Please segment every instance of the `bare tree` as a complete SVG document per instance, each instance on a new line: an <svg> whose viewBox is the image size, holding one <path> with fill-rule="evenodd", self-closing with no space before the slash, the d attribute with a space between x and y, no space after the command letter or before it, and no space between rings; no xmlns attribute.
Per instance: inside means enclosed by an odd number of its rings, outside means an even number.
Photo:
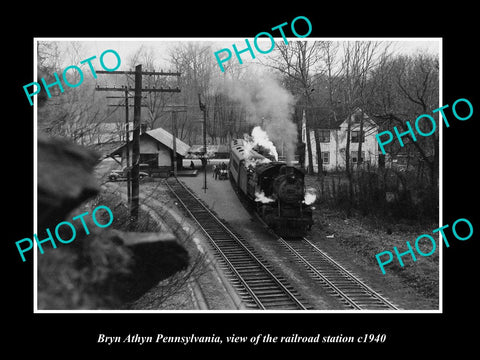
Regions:
<svg viewBox="0 0 480 360"><path fill-rule="evenodd" d="M65 74L70 84L77 84L82 81L81 86L72 89L67 86L63 86L63 92L55 86L49 89L53 96L38 110L38 125L40 130L52 135L67 137L80 144L87 146L94 146L98 141L103 123L112 116L115 111L107 108L104 96L98 96L95 91L95 80L88 72L84 71L82 76L78 71L70 71ZM58 42L39 42L39 70L47 83L53 83L55 80L53 76L53 72L62 73L57 67L64 61L75 64L86 58L81 43L75 42L68 43L61 52Z"/></svg>
<svg viewBox="0 0 480 360"><path fill-rule="evenodd" d="M46 74L52 73L60 70L61 54L59 47L57 42L51 41L38 41L37 46L37 64L39 72L39 78L44 76Z"/></svg>
<svg viewBox="0 0 480 360"><path fill-rule="evenodd" d="M368 101L372 94L368 85L371 73L379 63L381 58L381 51L385 54L388 49L383 43L371 41L350 41L342 43L342 54L341 69L338 74L338 85L341 95L340 101L343 108L343 115L347 120L347 128L345 154L345 167L349 185L349 193L350 199L353 199L353 192L352 171L350 162L351 154L351 144L352 118L358 121L359 130L358 139L357 158L358 160L357 165L361 164L363 159L362 154L362 142L364 138L364 110ZM331 89L332 99L333 101L333 89Z"/></svg>
<svg viewBox="0 0 480 360"><path fill-rule="evenodd" d="M277 43L273 55L264 64L277 70L286 77L286 84L294 94L301 97L304 109L306 122L306 133L308 164L308 173L313 173L313 159L311 147L310 130L313 124L312 98L311 95L313 87L312 87L315 77L321 74L320 63L321 57L321 42L294 41L289 43L288 45L282 42ZM322 170L322 160L318 129L315 128L314 134L316 144L318 171L320 177Z"/></svg>
<svg viewBox="0 0 480 360"><path fill-rule="evenodd" d="M420 53L412 56L398 56L387 61L374 72L371 81L371 89L375 96L371 97L369 105L370 111L377 117L386 121L383 127L393 131L394 124L403 131L407 131L406 121L413 122L420 114L431 114L434 109L438 108L439 88L439 61L437 56ZM405 148L409 151L413 150L419 157L422 163L426 164L429 171L428 177L433 191L438 186L439 140L438 128L432 135L419 141L409 141L404 138ZM431 124L424 122L419 124L421 130L426 133L431 130ZM404 149L397 144L392 144L388 150L391 154ZM437 119L439 114L433 114Z"/></svg>
<svg viewBox="0 0 480 360"><path fill-rule="evenodd" d="M178 94L169 92L149 92L143 94L144 98L142 104L145 108L145 112L148 117L141 117L147 129L153 129L159 126L168 128L170 119L171 109L170 105L175 105L178 100ZM159 71L159 67L158 60L153 48L142 45L138 49L128 60L129 67L133 69L136 65L141 64L143 71ZM173 88L178 86L178 80L174 77L169 77L158 75L143 76L142 80L144 88ZM134 86L134 75L128 75L125 80L129 86Z"/></svg>
<svg viewBox="0 0 480 360"><path fill-rule="evenodd" d="M326 41L322 43L322 48L323 58L325 70L325 75L327 80L328 88L328 101L330 109L333 110L336 106L336 101L335 99L338 88L337 83L338 75L340 70L336 69L338 61L337 55L339 48L339 43L331 41Z"/></svg>
<svg viewBox="0 0 480 360"><path fill-rule="evenodd" d="M211 91L211 81L213 74L213 62L210 45L197 42L181 42L170 50L169 55L169 60L173 67L182 74L180 82L181 93L177 102L185 106L186 112L181 126L185 135L192 139L196 139L196 135L201 133L199 123L201 116L198 106L198 93L201 93L206 104L208 114L212 104ZM212 130L210 127L210 134Z"/></svg>

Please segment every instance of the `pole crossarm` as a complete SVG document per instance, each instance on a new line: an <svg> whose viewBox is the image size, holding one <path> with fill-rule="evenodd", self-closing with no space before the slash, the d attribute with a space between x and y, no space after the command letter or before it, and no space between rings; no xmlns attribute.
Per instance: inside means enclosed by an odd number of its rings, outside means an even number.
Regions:
<svg viewBox="0 0 480 360"><path fill-rule="evenodd" d="M106 96L107 99L111 98L114 99L112 98L124 99L127 97L123 96ZM134 96L130 96L127 98L131 99L134 99ZM145 96L143 97L141 98L143 99L147 99L147 97Z"/></svg>
<svg viewBox="0 0 480 360"><path fill-rule="evenodd" d="M140 90L143 92L181 92L181 91L178 87L176 88L144 88Z"/></svg>
<svg viewBox="0 0 480 360"><path fill-rule="evenodd" d="M124 92L125 90L129 91L133 91L136 89L133 87L127 87L129 88L122 87L118 88L114 87L102 87L97 85L94 90L101 91L122 91ZM144 88L140 90L143 92L180 92L182 91L178 88Z"/></svg>
<svg viewBox="0 0 480 360"><path fill-rule="evenodd" d="M150 75L173 76L181 76L181 72L167 72L159 71L161 72L149 71L142 71L141 75ZM117 74L134 75L136 71L113 71L95 70L95 73L102 74Z"/></svg>
<svg viewBox="0 0 480 360"><path fill-rule="evenodd" d="M124 104L108 104L107 107L125 107L128 105ZM134 107L134 105L130 104L129 103L128 107ZM150 107L147 105L141 105L141 107Z"/></svg>

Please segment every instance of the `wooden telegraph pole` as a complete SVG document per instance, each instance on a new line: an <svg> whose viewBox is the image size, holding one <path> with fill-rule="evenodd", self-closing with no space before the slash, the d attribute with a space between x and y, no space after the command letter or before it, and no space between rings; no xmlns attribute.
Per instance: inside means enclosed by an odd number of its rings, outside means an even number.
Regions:
<svg viewBox="0 0 480 360"><path fill-rule="evenodd" d="M141 106L142 92L180 92L180 88L142 88L142 75L149 75L172 76L180 76L180 73L176 72L158 72L152 71L142 72L142 64L135 66L135 71L104 71L96 70L96 74L116 74L135 75L135 84L134 88L128 88L103 87L97 86L96 91L124 91L126 95L126 99L128 98L128 91L134 91L134 113L132 149L132 165L131 174L132 188L131 190L132 196L130 208L130 225L132 228L138 223L139 197L139 171L140 149L140 142L139 142L141 123ZM126 105L128 110L128 100L127 100ZM177 157L175 153L173 157ZM129 146L127 141L127 148Z"/></svg>
<svg viewBox="0 0 480 360"><path fill-rule="evenodd" d="M125 111L126 117L125 121L126 121L125 127L126 135L126 149L127 165L127 169L131 168L130 167L130 161L129 156L130 158L129 149L129 140L130 136L129 131L130 133L129 124L129 112L128 95L128 91L126 87L125 92ZM130 171L127 171L127 196L128 206L130 209L131 205L131 175Z"/></svg>
<svg viewBox="0 0 480 360"><path fill-rule="evenodd" d="M133 139L132 144L132 168L131 172L132 178L132 205L130 210L131 212L131 224L135 224L138 222L139 200L139 174L140 152L140 141L141 113L141 103L142 81L142 65L137 65L135 69L135 78L134 101Z"/></svg>
<svg viewBox="0 0 480 360"><path fill-rule="evenodd" d="M203 113L203 135L204 149L203 160L205 161L202 161L204 168L204 185L203 189L206 194L207 186L207 153L206 132L206 105L201 102L201 97L200 93L198 93L199 105L200 109Z"/></svg>
<svg viewBox="0 0 480 360"><path fill-rule="evenodd" d="M130 170L130 140L129 142L130 134L129 109L133 105L129 105L128 98L133 99L134 97L129 96L128 91L128 86L124 86L125 92L124 96L106 96L107 99L112 98L117 98L126 100L124 104L108 105L106 106L111 107L116 107L125 106L125 131L126 137L125 135L126 143L126 168ZM131 184L131 173L129 170L127 173L127 203L130 210L131 204L131 197L132 199L131 192L132 187ZM142 107L147 107L146 105L142 105Z"/></svg>
<svg viewBox="0 0 480 360"><path fill-rule="evenodd" d="M177 113L180 112L186 112L185 106L183 105L167 105L167 107L171 107L172 108L171 112L172 128L172 136L173 144L172 142L173 154L173 160L172 158L173 164L173 174L176 179L177 175L178 166L177 162L176 149L177 127Z"/></svg>
<svg viewBox="0 0 480 360"><path fill-rule="evenodd" d="M173 156L173 172L175 179L177 176L177 165L176 146L176 139L177 135L176 122L176 112L172 110L172 128Z"/></svg>
<svg viewBox="0 0 480 360"><path fill-rule="evenodd" d="M106 96L107 99L112 98L117 98L125 100L125 104L108 105L106 106L112 107L116 107L125 106L125 128L126 150L126 157L127 169L131 168L130 167L130 152L129 145L130 131L129 126L130 128L129 119L129 106L128 99L134 97L129 97L128 90L128 86L124 86L125 92L124 96ZM131 174L129 170L127 173L127 200L129 209L131 205Z"/></svg>

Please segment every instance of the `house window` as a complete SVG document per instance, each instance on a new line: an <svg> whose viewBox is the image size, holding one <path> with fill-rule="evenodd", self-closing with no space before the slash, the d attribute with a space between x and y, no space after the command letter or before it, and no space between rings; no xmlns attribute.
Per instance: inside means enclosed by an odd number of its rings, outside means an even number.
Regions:
<svg viewBox="0 0 480 360"><path fill-rule="evenodd" d="M330 141L330 130L318 130L319 136L319 141L322 143L329 143Z"/></svg>
<svg viewBox="0 0 480 360"><path fill-rule="evenodd" d="M351 159L352 163L357 163L358 161L358 151L351 151ZM363 150L361 153L361 161L363 162L365 158L365 153Z"/></svg>
<svg viewBox="0 0 480 360"><path fill-rule="evenodd" d="M329 164L330 155L328 151L324 152L321 152L322 159L322 163L325 164Z"/></svg>
<svg viewBox="0 0 480 360"><path fill-rule="evenodd" d="M360 135L359 137L360 131L352 131L351 134L351 142L354 143L358 143L359 141ZM365 134L363 130L362 135L361 143L365 142Z"/></svg>

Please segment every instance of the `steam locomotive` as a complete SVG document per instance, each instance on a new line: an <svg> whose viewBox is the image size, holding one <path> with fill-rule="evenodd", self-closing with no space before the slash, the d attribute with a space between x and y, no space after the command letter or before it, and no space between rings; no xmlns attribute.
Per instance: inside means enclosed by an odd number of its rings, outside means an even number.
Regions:
<svg viewBox="0 0 480 360"><path fill-rule="evenodd" d="M311 207L304 203L305 192L304 173L299 169L288 165L284 162L272 161L266 156L255 150L246 148L245 140L237 139L232 141L230 154L229 171L229 177L239 193L247 198L250 203L255 204L255 210L264 222L278 235L288 237L303 237L313 224Z"/></svg>

